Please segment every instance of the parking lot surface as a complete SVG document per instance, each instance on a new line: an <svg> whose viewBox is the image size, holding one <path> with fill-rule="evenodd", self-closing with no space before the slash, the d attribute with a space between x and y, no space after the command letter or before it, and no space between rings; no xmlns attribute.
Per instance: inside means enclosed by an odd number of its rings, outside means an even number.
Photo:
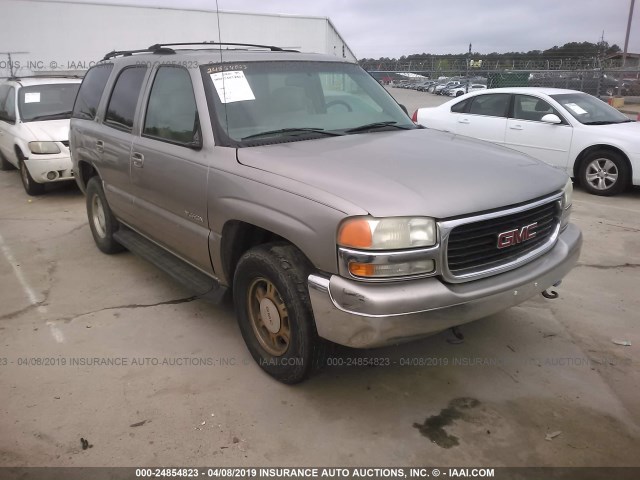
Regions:
<svg viewBox="0 0 640 480"><path fill-rule="evenodd" d="M83 195L73 186L51 188L46 195L32 198L24 194L17 171L0 172L0 433L0 466L134 466L219 465L286 466L323 465L357 466L428 465L455 466L639 466L640 424L639 324L640 298L640 190L631 191L613 198L593 197L576 188L573 219L584 231L584 247L580 263L564 281L555 300L538 297L498 315L463 326L464 341L458 344L450 332L396 347L365 351L338 348L331 356L329 366L302 385L283 386L264 374L251 358L241 338L230 303L216 306L195 298L152 265L128 253L108 257L96 250L87 223ZM391 88L392 94L410 110L447 100L430 94ZM364 359L382 359L383 367L360 366ZM80 438L87 439L92 448L82 449Z"/></svg>

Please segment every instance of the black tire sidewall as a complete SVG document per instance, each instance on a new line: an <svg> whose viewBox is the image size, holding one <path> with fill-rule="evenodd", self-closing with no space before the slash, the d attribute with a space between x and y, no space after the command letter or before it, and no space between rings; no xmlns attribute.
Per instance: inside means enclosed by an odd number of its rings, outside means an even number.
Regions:
<svg viewBox="0 0 640 480"><path fill-rule="evenodd" d="M86 204L88 221L92 235L97 246L102 252L107 254L116 253L124 250L124 247L117 243L113 237L113 233L118 230L119 224L110 209L99 177L95 176L90 179L87 183L86 192ZM98 196L102 204L105 218L105 236L101 237L96 230L93 219L93 200L94 196Z"/></svg>
<svg viewBox="0 0 640 480"><path fill-rule="evenodd" d="M603 150L598 150L588 155L581 164L579 176L581 186L589 193L601 196L611 196L619 193L625 190L629 186L630 172L628 166L622 157L615 152ZM605 158L611 160L616 166L618 170L618 178L615 184L608 189L604 190L595 189L586 179L587 166L594 160L599 158Z"/></svg>
<svg viewBox="0 0 640 480"><path fill-rule="evenodd" d="M318 345L318 341L306 285L306 276L300 260L294 252L295 248L289 245L270 244L256 247L245 254L241 259L234 274L233 295L237 319L244 340L253 358L264 371L281 382L289 384L298 383L306 378L314 364L314 355ZM286 353L279 357L269 354L260 344L252 328L247 305L249 286L256 277L262 277L272 281L286 305L289 318L291 333L289 347Z"/></svg>
<svg viewBox="0 0 640 480"><path fill-rule="evenodd" d="M43 184L40 184L34 181L24 161L24 158L19 158L19 170L21 182L23 186L26 193L31 196L35 196L39 195L43 193L45 188ZM25 184L24 177L25 173L27 177L28 184Z"/></svg>

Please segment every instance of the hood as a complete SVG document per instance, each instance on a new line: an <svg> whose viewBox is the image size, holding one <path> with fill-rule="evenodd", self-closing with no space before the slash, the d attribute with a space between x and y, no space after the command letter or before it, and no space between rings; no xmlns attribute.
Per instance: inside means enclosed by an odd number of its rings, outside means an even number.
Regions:
<svg viewBox="0 0 640 480"><path fill-rule="evenodd" d="M503 207L524 202L559 191L563 188L567 178L565 174L528 156L485 142L427 129L405 131L379 132L238 149L238 161L243 165L270 172L325 191L329 196L314 199L331 205L331 196L341 197L377 217L390 216L431 216L440 219Z"/></svg>
<svg viewBox="0 0 640 480"><path fill-rule="evenodd" d="M584 126L589 131L592 129L596 129L601 132L606 132L606 134L612 137L624 139L628 141L632 141L635 145L634 152L640 152L640 122L629 122L625 123L621 123L617 124Z"/></svg>
<svg viewBox="0 0 640 480"><path fill-rule="evenodd" d="M52 120L28 122L22 124L30 131L33 136L33 141L68 141L69 135L70 119L62 119L58 120Z"/></svg>

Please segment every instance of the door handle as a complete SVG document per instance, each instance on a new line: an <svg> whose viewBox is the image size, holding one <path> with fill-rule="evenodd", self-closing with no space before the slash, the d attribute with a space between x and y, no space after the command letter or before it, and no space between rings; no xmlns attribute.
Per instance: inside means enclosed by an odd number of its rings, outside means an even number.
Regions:
<svg viewBox="0 0 640 480"><path fill-rule="evenodd" d="M130 158L134 167L141 168L143 167L144 161L144 155L140 153L136 152L133 152Z"/></svg>
<svg viewBox="0 0 640 480"><path fill-rule="evenodd" d="M96 145L96 149L99 153L103 153L104 151L104 142L100 140L97 140L95 144Z"/></svg>
<svg viewBox="0 0 640 480"><path fill-rule="evenodd" d="M458 122L464 124L469 124L470 122L470 120L466 118L461 118L463 119L459 119Z"/></svg>
<svg viewBox="0 0 640 480"><path fill-rule="evenodd" d="M523 130L523 126L518 124L514 125L512 125L511 124L510 129L517 130Z"/></svg>

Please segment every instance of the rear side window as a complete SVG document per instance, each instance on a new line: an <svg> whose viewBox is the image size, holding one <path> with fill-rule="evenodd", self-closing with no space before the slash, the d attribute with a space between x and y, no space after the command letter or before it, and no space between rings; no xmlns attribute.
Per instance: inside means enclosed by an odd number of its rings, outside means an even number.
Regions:
<svg viewBox="0 0 640 480"><path fill-rule="evenodd" d="M470 98L457 103L451 107L451 112L456 113L465 113L467 110L467 108L470 103L472 99L473 98Z"/></svg>
<svg viewBox="0 0 640 480"><path fill-rule="evenodd" d="M159 68L155 77L149 98L143 131L143 135L172 143L176 143L181 145L199 143L199 127L198 114L191 79L186 69L172 66Z"/></svg>
<svg viewBox="0 0 640 480"><path fill-rule="evenodd" d="M72 117L91 120L95 118L98 106L114 64L105 64L92 67L85 76L75 101Z"/></svg>
<svg viewBox="0 0 640 480"><path fill-rule="evenodd" d="M487 94L473 97L471 106L468 113L479 115L498 117L502 117L506 115L510 100L510 94Z"/></svg>
<svg viewBox="0 0 640 480"><path fill-rule="evenodd" d="M146 67L130 67L122 70L117 79L113 88L107 109L105 120L105 124L121 130L131 131L134 121L135 112L139 95L146 72Z"/></svg>

